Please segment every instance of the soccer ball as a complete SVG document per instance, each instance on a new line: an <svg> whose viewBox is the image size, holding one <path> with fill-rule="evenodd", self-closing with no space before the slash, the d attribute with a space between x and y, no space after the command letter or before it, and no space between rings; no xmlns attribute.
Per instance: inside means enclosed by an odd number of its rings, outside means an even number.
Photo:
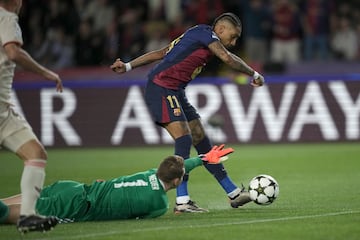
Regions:
<svg viewBox="0 0 360 240"><path fill-rule="evenodd" d="M268 175L262 174L257 176L256 176L252 179L251 180L249 184L249 189L250 199L254 201L256 204L263 205L268 205L270 204L278 197L279 193L279 186L276 180L272 177Z"/></svg>

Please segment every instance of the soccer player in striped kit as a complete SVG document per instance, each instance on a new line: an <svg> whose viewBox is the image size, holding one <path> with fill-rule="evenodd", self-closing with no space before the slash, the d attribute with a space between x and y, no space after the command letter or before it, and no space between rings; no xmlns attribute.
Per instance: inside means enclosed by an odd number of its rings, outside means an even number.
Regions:
<svg viewBox="0 0 360 240"><path fill-rule="evenodd" d="M236 46L237 39L241 36L242 24L238 17L232 13L224 13L215 19L212 26L203 24L192 27L164 48L147 53L126 63L118 59L110 66L112 70L118 73L124 73L130 70L156 61L161 61L148 73L148 80L145 92L145 99L148 107L153 116L155 123L166 129L175 142L175 154L187 159L190 153L192 144L199 154L207 153L213 145L205 132L196 109L189 103L185 93L186 86L198 75L209 60L214 55L231 67L252 77L251 84L255 87L262 86L264 82L264 77L255 71L240 58L226 49ZM237 186L229 177L223 165L211 165L205 164L206 169L214 176L229 197L230 204L234 209L250 201L249 194L244 189ZM188 177L186 173L183 182L177 189L175 213L190 212L206 212L207 210L200 207L191 200L187 189Z"/></svg>

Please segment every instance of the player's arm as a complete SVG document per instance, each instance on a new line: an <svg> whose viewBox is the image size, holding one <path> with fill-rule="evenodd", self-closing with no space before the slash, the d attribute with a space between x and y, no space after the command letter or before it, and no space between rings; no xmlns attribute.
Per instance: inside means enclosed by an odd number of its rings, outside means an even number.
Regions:
<svg viewBox="0 0 360 240"><path fill-rule="evenodd" d="M215 55L232 68L248 75L253 77L253 80L251 84L254 86L262 86L264 83L264 77L258 73L249 66L239 57L227 50L220 42L221 41L214 41L208 45L208 47Z"/></svg>
<svg viewBox="0 0 360 240"><path fill-rule="evenodd" d="M146 53L138 57L127 63L124 63L120 58L116 59L116 60L110 67L114 72L119 73L123 73L129 71L134 68L135 68L152 63L159 60L163 59L167 52L169 48L169 46L164 47L164 48Z"/></svg>
<svg viewBox="0 0 360 240"><path fill-rule="evenodd" d="M61 79L60 78L57 74L41 65L38 63L23 49L21 47L18 43L12 42L11 43L7 43L4 47L6 53L9 59L26 70L27 70L40 75L47 79L55 82L56 84L56 90L60 92L62 92L63 88Z"/></svg>
<svg viewBox="0 0 360 240"><path fill-rule="evenodd" d="M193 158L189 158L184 161L185 172L188 173L194 169L195 168L199 166L203 165L203 162L200 157L191 157Z"/></svg>

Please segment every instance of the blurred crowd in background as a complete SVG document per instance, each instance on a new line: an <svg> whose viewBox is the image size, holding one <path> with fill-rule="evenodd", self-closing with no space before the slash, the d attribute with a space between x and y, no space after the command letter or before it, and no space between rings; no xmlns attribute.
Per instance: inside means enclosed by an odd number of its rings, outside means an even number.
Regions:
<svg viewBox="0 0 360 240"><path fill-rule="evenodd" d="M243 24L243 32L234 51L245 60L253 64L279 63L284 64L305 61L327 61L331 60L348 61L360 61L360 1L342 0L28 0L23 2L23 6L19 21L23 31L24 47L37 61L53 69L62 69L71 67L94 66L107 66L117 58L121 58L125 62L146 52L166 46L170 41L184 32L188 27L198 24L211 24L215 17L224 12L231 11L239 16Z"/></svg>

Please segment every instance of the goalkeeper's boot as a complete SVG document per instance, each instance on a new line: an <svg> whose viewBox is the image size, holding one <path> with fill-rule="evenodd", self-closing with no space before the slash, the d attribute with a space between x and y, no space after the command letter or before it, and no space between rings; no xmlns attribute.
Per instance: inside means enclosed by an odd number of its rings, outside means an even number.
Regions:
<svg viewBox="0 0 360 240"><path fill-rule="evenodd" d="M45 232L51 230L57 225L59 221L57 217L46 217L35 215L30 215L28 216L20 216L20 218L17 223L17 228L20 233L25 233L33 231Z"/></svg>
<svg viewBox="0 0 360 240"><path fill-rule="evenodd" d="M246 191L244 187L243 187L239 194L233 198L230 199L230 203L231 207L236 208L237 208L246 204L247 203L251 202L250 195L248 191Z"/></svg>
<svg viewBox="0 0 360 240"><path fill-rule="evenodd" d="M176 202L176 206L174 208L174 212L175 214L186 213L199 213L208 212L208 210L200 207L193 201L191 200L190 199L187 203L183 204L177 204Z"/></svg>

